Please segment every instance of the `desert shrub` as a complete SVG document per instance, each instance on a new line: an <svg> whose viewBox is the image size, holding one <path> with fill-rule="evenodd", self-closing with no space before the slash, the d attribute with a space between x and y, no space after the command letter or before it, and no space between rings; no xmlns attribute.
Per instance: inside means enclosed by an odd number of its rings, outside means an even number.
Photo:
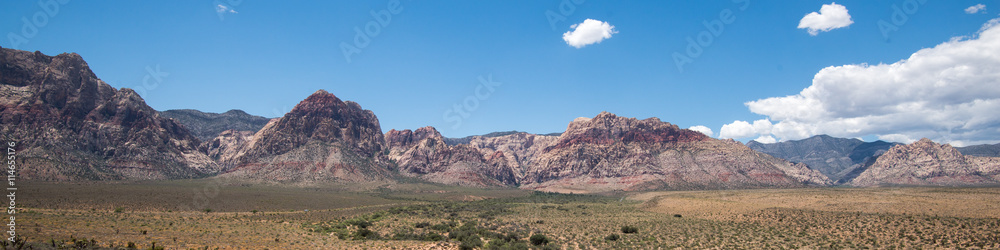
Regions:
<svg viewBox="0 0 1000 250"><path fill-rule="evenodd" d="M474 249L483 246L483 243L481 239L477 236L472 236L470 237L465 237L463 241L462 239L460 246L459 244L459 248L465 250Z"/></svg>
<svg viewBox="0 0 1000 250"><path fill-rule="evenodd" d="M626 234L630 234L637 233L638 231L637 227L633 226L622 226L621 228L621 232Z"/></svg>
<svg viewBox="0 0 1000 250"><path fill-rule="evenodd" d="M533 234L529 239L532 245L541 246L539 245L544 245L549 243L549 238L541 234Z"/></svg>
<svg viewBox="0 0 1000 250"><path fill-rule="evenodd" d="M446 231L450 230L452 226L448 224L444 223L439 223L441 224L437 224L430 227L430 229L440 231Z"/></svg>
<svg viewBox="0 0 1000 250"><path fill-rule="evenodd" d="M509 232L505 234L502 239L503 240L507 242L514 242L519 240L520 238L520 236L515 232Z"/></svg>
<svg viewBox="0 0 1000 250"><path fill-rule="evenodd" d="M116 207L114 210L115 213L122 213L124 210L124 208L122 207Z"/></svg>
<svg viewBox="0 0 1000 250"><path fill-rule="evenodd" d="M616 234L612 234L607 236L603 239L610 241L616 241L621 238L620 237L620 236Z"/></svg>
<svg viewBox="0 0 1000 250"><path fill-rule="evenodd" d="M416 234L415 234L412 229L404 227L400 227L402 228L396 228L391 239L394 240L422 240L424 236Z"/></svg>
<svg viewBox="0 0 1000 250"><path fill-rule="evenodd" d="M366 228L359 228L354 234L352 237L355 240L372 240L379 239L380 237L377 232L372 231Z"/></svg>
<svg viewBox="0 0 1000 250"><path fill-rule="evenodd" d="M491 242L483 249L498 250L527 250L531 247L526 243L522 241L514 242Z"/></svg>
<svg viewBox="0 0 1000 250"><path fill-rule="evenodd" d="M423 240L426 241L440 241L445 239L445 237L440 234L433 232L426 234L423 236Z"/></svg>
<svg viewBox="0 0 1000 250"><path fill-rule="evenodd" d="M346 222L347 224L356 226L360 228L368 228L368 227L373 225L373 223L369 221L362 218L356 218Z"/></svg>

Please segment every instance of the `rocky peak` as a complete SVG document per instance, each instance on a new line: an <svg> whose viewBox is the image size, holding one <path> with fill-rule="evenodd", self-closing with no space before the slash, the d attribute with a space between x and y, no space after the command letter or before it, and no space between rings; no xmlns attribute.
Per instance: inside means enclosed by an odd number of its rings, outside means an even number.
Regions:
<svg viewBox="0 0 1000 250"><path fill-rule="evenodd" d="M27 147L24 151L27 159L38 160L27 164L37 166L24 172L25 178L53 180L112 179L145 179L188 178L213 173L216 167L208 157L197 151L198 140L179 124L160 116L133 90L125 88L118 90L97 78L80 55L73 53L66 53L51 57L39 53L0 48L0 131L20 141Z"/></svg>
<svg viewBox="0 0 1000 250"><path fill-rule="evenodd" d="M716 140L695 131L684 129L656 118L642 119L619 117L606 111L592 118L578 118L570 123L555 145L547 148L532 159L521 182L523 188L562 192L596 192L618 190L681 189L731 188L788 187L829 184L830 180L820 173L801 164L794 164L754 151L738 142L731 140Z"/></svg>
<svg viewBox="0 0 1000 250"><path fill-rule="evenodd" d="M874 163L858 175L851 183L856 186L899 185L972 185L995 184L999 181L995 177L999 166L987 157L974 157L962 155L958 150L947 144L942 145L925 138L907 145L898 145L891 148L877 159Z"/></svg>
<svg viewBox="0 0 1000 250"><path fill-rule="evenodd" d="M681 142L703 141L711 138L701 133L686 129L681 129L676 125L661 121L655 117L642 120L634 118L619 117L611 113L605 111L592 118L578 118L569 124L566 131L561 136L559 142L553 147L558 148L581 143L603 144L626 143L658 143Z"/></svg>
<svg viewBox="0 0 1000 250"><path fill-rule="evenodd" d="M386 145L391 148L401 147L402 148L408 148L421 141L428 138L432 138L443 139L442 135L433 127L427 126L418 129L414 131L406 129L400 131L393 129L385 134Z"/></svg>
<svg viewBox="0 0 1000 250"><path fill-rule="evenodd" d="M243 138L247 141L245 145L233 147L238 149L238 153L229 158L227 152L222 152L220 159L231 158L233 160L223 163L226 167L224 176L230 177L282 182L305 182L338 180L350 182L374 182L391 181L393 175L383 153L385 142L377 117L369 110L364 110L358 103L342 101L334 95L320 89L300 102L288 113L281 117L272 120L252 136L232 135L227 138L219 138L219 146L228 141L237 142ZM208 150L214 149L209 145Z"/></svg>
<svg viewBox="0 0 1000 250"><path fill-rule="evenodd" d="M295 106L289 113L261 129L253 138L259 146L250 149L258 151L249 153L261 155L265 154L272 155L283 154L312 140L324 142L342 142L359 153L369 156L373 156L383 148L383 136L377 117L369 110L364 110L356 103L342 101L334 95L320 89Z"/></svg>

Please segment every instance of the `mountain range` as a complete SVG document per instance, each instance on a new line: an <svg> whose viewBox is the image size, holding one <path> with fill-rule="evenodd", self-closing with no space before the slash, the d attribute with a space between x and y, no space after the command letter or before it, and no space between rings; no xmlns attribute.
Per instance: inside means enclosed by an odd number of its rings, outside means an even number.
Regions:
<svg viewBox="0 0 1000 250"><path fill-rule="evenodd" d="M565 132L542 135L513 131L461 138L444 138L434 127L382 131L377 115L354 102L342 100L325 90L316 91L283 116L271 119L233 110L220 114L189 110L154 111L132 89L116 89L97 78L79 54L65 53L57 56L0 48L0 128L5 140L17 141L22 162L22 178L52 181L217 178L274 183L390 183L414 179L452 185L487 187L497 186L560 192L600 192L620 190L782 188L843 184L858 186L887 185L993 185L1000 180L998 158L962 154L962 150L925 140L907 145L818 136L798 141L767 144L716 139L655 118L639 119L619 116L606 112L569 121ZM996 144L965 148L970 154L995 156Z"/></svg>

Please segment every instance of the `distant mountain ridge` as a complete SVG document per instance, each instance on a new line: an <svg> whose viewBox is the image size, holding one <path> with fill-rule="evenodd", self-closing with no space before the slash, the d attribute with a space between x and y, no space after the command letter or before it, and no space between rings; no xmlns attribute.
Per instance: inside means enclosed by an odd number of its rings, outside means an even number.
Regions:
<svg viewBox="0 0 1000 250"><path fill-rule="evenodd" d="M881 141L865 142L858 139L838 138L825 135L818 135L809 138L768 144L751 141L746 144L751 149L793 162L805 164L821 172L835 182L840 182L855 169L861 167L868 161L879 156L894 146L900 144Z"/></svg>
<svg viewBox="0 0 1000 250"><path fill-rule="evenodd" d="M962 147L956 147L956 149L964 155L971 156L996 157L1000 157L1000 143L996 144L989 144L977 145Z"/></svg>
<svg viewBox="0 0 1000 250"><path fill-rule="evenodd" d="M116 89L98 79L78 54L62 54L55 56L0 48L0 131L6 141L18 141L18 159L28 167L19 173L24 179L57 181L216 178L289 184L330 183L381 184L421 180L452 185L487 187L494 186L561 192L578 192L767 188L787 188L841 184L859 186L906 185L952 186L1000 184L1000 158L972 156L996 154L996 144L956 148L925 139L907 145L820 136L777 144L743 143L732 140L721 140L654 118L638 119L602 112L591 118L581 117L569 122L565 132L541 135L512 131L453 139L445 138L433 127L382 132L377 115L354 102L342 100L325 90L317 90L280 118L268 119L236 110L218 114L189 110L155 111L132 89Z"/></svg>
<svg viewBox="0 0 1000 250"><path fill-rule="evenodd" d="M190 109L172 110L160 111L160 116L173 119L187 127L196 137L203 141L209 140L217 136L224 131L228 130L245 131L250 131L255 132L261 129L271 119L259 116L251 115L241 110L235 109L222 113L216 113L206 112Z"/></svg>
<svg viewBox="0 0 1000 250"><path fill-rule="evenodd" d="M448 145L468 144L472 142L476 137L484 138L488 138L499 137L513 134L522 133L528 133L524 132L513 130L511 131L503 131L493 132L482 135L477 135L469 136L458 138L452 138L444 137L444 142ZM547 134L539 134L545 136L558 136L563 133L549 133Z"/></svg>

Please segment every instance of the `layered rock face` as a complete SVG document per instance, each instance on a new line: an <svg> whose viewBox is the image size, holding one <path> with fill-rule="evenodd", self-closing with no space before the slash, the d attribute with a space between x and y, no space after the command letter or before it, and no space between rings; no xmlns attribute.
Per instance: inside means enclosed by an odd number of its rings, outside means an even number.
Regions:
<svg viewBox="0 0 1000 250"><path fill-rule="evenodd" d="M862 167L866 163L882 154L896 144L882 141L870 142L864 142L857 139L837 138L824 135L818 135L802 140L790 141L767 144L752 141L746 144L750 148L773 156L793 162L806 164L811 168L819 171L831 179L838 182L845 182L854 177L849 174L856 169Z"/></svg>
<svg viewBox="0 0 1000 250"><path fill-rule="evenodd" d="M230 110L224 113L219 113L203 112L191 109L181 109L179 110L170 110L159 112L160 116L170 118L183 125L202 141L209 141L227 130L246 131L253 133L259 130L271 120L260 116L251 115L241 110Z"/></svg>
<svg viewBox="0 0 1000 250"><path fill-rule="evenodd" d="M208 157L217 162L229 163L234 162L237 154L244 149L248 142L252 140L255 132L249 131L227 130L222 132L214 138L204 142L199 147L199 151L205 153Z"/></svg>
<svg viewBox="0 0 1000 250"><path fill-rule="evenodd" d="M282 117L272 120L254 135L233 155L220 154L225 170L224 177L252 179L266 181L290 182L333 181L362 182L390 181L394 176L384 154L384 139L377 117L369 110L363 110L359 104L349 101L345 102L324 90L320 90L311 95Z"/></svg>
<svg viewBox="0 0 1000 250"><path fill-rule="evenodd" d="M196 150L200 141L182 126L172 120L161 117L132 90L125 88L118 90L97 78L83 59L76 53L47 56L40 53L0 48L0 132L10 140L17 141L21 147L18 155L26 166L19 174L22 178L44 180L96 180L192 178L214 173L218 170L214 162Z"/></svg>
<svg viewBox="0 0 1000 250"><path fill-rule="evenodd" d="M947 144L943 145L935 143L926 138L908 145L899 145L892 148L851 181L853 186L912 185L937 185L946 186L987 185L1000 183L1000 160L992 157L986 157L964 156L956 149Z"/></svg>
<svg viewBox="0 0 1000 250"><path fill-rule="evenodd" d="M469 141L468 145L477 149L485 156L494 156L498 154L506 159L508 164L515 167L515 173L518 183L523 178L527 168L535 163L535 159L547 148L554 145L558 140L559 136L541 135L531 134L523 132L516 133L500 136L473 136Z"/></svg>
<svg viewBox="0 0 1000 250"><path fill-rule="evenodd" d="M489 153L484 155L478 148L468 145L447 145L438 131L432 127L424 127L413 131L407 129L401 131L391 130L385 135L386 143L389 147L389 157L397 164L399 171L405 175L416 177L429 181L447 184L467 186L512 186L517 185L520 171L509 163L503 152Z"/></svg>
<svg viewBox="0 0 1000 250"><path fill-rule="evenodd" d="M594 192L620 190L730 188L797 187L811 184L824 185L831 183L824 175L801 164L793 164L753 150L737 142L712 139L698 132L679 128L675 125L652 118L641 120L619 117L605 111L593 118L578 118L572 122L554 145L543 150L542 154L535 156L534 163L530 165L522 182L522 188L569 192Z"/></svg>

